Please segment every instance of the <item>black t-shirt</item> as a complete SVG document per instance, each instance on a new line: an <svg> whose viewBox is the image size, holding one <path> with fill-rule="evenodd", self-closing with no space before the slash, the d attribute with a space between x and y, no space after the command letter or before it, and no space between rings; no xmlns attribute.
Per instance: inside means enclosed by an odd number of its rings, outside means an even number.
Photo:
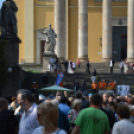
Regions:
<svg viewBox="0 0 134 134"><path fill-rule="evenodd" d="M100 108L108 117L110 128L112 129L114 124L116 121L115 114L109 109Z"/></svg>
<svg viewBox="0 0 134 134"><path fill-rule="evenodd" d="M16 118L14 114L14 111L8 110L4 110L0 112L0 134L13 134L14 132L14 128L18 127L18 123Z"/></svg>
<svg viewBox="0 0 134 134"><path fill-rule="evenodd" d="M89 103L90 102L84 99L82 99L82 101L81 110L86 108L90 107Z"/></svg>

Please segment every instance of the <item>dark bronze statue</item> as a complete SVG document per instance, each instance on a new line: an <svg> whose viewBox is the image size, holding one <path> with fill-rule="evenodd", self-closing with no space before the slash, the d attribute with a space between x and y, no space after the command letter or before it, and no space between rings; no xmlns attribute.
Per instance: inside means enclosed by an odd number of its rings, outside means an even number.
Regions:
<svg viewBox="0 0 134 134"><path fill-rule="evenodd" d="M12 37L17 37L17 24L16 13L18 10L18 8L13 0L7 0L4 2L3 3L1 10L1 23L0 21L1 29L1 36Z"/></svg>

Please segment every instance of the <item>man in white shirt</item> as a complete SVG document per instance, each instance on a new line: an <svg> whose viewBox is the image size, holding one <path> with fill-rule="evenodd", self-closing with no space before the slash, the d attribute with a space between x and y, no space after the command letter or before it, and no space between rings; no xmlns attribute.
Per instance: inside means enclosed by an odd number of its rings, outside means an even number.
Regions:
<svg viewBox="0 0 134 134"><path fill-rule="evenodd" d="M113 129L112 134L134 134L134 124L133 124L131 119L130 118L130 110L128 106L126 105L122 105L118 107L120 108L117 109L117 113L120 121L114 124L114 125Z"/></svg>
<svg viewBox="0 0 134 134"><path fill-rule="evenodd" d="M33 98L31 92L27 90L19 90L17 96L18 94L17 98L19 106L20 104L21 109L25 110L24 111L24 113L22 114L19 126L19 134L31 134L34 130L35 129L38 127L39 127L39 125L37 119L37 106L34 102L33 104Z"/></svg>

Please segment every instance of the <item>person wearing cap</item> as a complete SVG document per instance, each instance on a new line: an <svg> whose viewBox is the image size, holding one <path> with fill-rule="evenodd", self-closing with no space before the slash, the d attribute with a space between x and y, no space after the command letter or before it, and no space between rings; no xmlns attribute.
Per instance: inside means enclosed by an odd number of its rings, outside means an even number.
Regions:
<svg viewBox="0 0 134 134"><path fill-rule="evenodd" d="M38 94L38 84L35 82L34 81L31 87L31 93L34 94L36 94L34 93Z"/></svg>

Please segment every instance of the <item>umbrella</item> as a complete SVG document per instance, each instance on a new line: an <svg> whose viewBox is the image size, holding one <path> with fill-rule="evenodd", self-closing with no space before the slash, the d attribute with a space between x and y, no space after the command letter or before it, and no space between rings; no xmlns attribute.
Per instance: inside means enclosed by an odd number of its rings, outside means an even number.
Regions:
<svg viewBox="0 0 134 134"><path fill-rule="evenodd" d="M52 91L65 91L72 92L72 90L65 88L55 85L52 86L40 89L40 91L49 91L47 92Z"/></svg>

